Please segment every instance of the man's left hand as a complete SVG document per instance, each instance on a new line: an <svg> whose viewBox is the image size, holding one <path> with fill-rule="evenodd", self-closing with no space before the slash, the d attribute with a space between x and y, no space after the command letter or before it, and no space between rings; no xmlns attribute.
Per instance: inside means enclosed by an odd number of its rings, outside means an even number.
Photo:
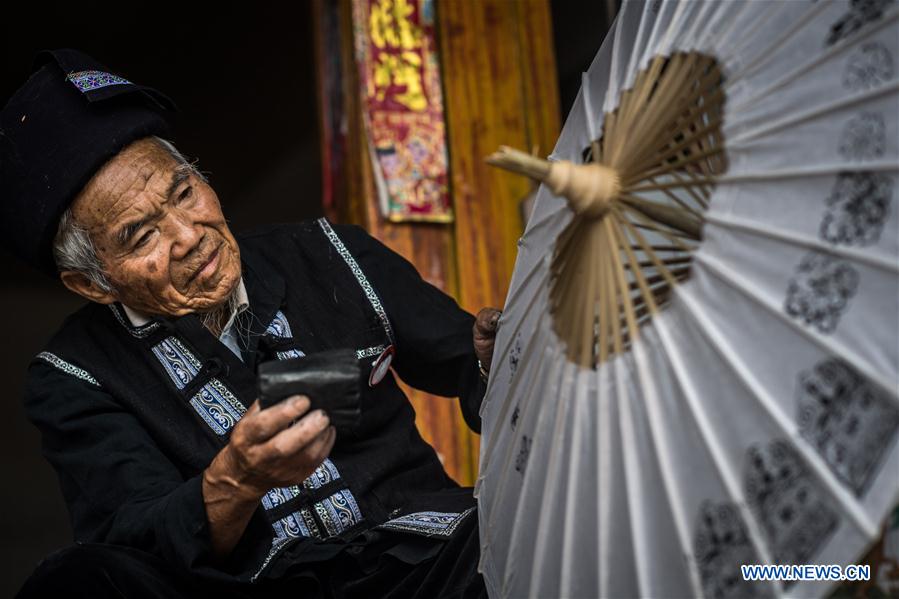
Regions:
<svg viewBox="0 0 899 599"><path fill-rule="evenodd" d="M495 339L498 326L498 322L501 312L499 309L489 307L481 309L477 315L475 323L473 327L473 335L475 354L480 361L482 366L485 370L489 371L492 359Z"/></svg>

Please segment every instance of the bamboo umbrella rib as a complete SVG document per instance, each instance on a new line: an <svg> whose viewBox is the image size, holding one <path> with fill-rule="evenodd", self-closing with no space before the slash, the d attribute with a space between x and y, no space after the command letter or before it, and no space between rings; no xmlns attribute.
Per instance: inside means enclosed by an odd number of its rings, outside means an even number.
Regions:
<svg viewBox="0 0 899 599"><path fill-rule="evenodd" d="M622 94L620 100L619 109L613 113L614 117L612 125L608 130L608 137L611 142L619 139L618 131L621 126L622 128L623 112L620 108L629 102L632 94L632 90L625 90ZM604 148L604 153L610 162L614 161L616 153L620 148L618 144L614 144Z"/></svg>
<svg viewBox="0 0 899 599"><path fill-rule="evenodd" d="M604 133L601 140L602 148L602 152L601 152L604 162L610 162L609 158L610 146L610 139L614 136L616 123L618 114L616 110L611 113L605 115L604 122Z"/></svg>
<svg viewBox="0 0 899 599"><path fill-rule="evenodd" d="M692 257L687 255L682 255L677 257L660 259L661 262L666 265L683 264L692 262ZM654 265L654 262L643 260L645 261L637 261L635 264L641 268L649 267ZM630 245L628 248L628 255L630 255ZM639 272L638 268L635 272Z"/></svg>
<svg viewBox="0 0 899 599"><path fill-rule="evenodd" d="M609 288L612 283L609 274L608 264L612 258L605 251L601 255L600 265L599 290L600 295L599 344L599 360L601 364L608 359L610 329L613 318L611 302L609 296ZM599 240L598 246L603 248L602 238L604 231L603 227L596 233Z"/></svg>
<svg viewBox="0 0 899 599"><path fill-rule="evenodd" d="M655 223L649 224L645 224L641 223L633 223L634 226L641 229L656 232L658 231L657 225ZM696 241L691 238L685 236L675 231L670 231L671 234L677 237L686 241L692 242ZM681 251L687 251L687 249L681 249ZM688 248L688 246L684 245L683 248Z"/></svg>
<svg viewBox="0 0 899 599"><path fill-rule="evenodd" d="M642 271L642 267L644 263L638 262L632 250L628 239L623 230L621 223L617 219L613 221L613 231L618 241L618 245L626 254L630 268L633 273L640 290L643 299L647 306L650 313L653 314L657 313L658 307L654 300L653 295L648 286Z"/></svg>
<svg viewBox="0 0 899 599"><path fill-rule="evenodd" d="M658 283L664 282L663 287L667 289L669 286L667 278L659 274L654 275L645 276L645 280L650 287L652 289L656 288ZM669 269L669 271L677 281L682 281L686 279L692 265L676 269ZM629 284L629 289L634 290L638 290L639 286L636 281Z"/></svg>
<svg viewBox="0 0 899 599"><path fill-rule="evenodd" d="M632 177L623 181L622 185L626 187L637 180L637 176L641 179L645 179L671 173L672 171L683 170L683 167L699 163L708 157L723 153L726 150L721 146L715 146L698 153L687 155L673 163L669 163L645 173Z"/></svg>
<svg viewBox="0 0 899 599"><path fill-rule="evenodd" d="M664 127L665 119L669 117L670 105L677 104L685 88L690 85L689 79L684 71L689 70L690 65L684 54L676 54L668 61L668 67L659 80L650 104L646 106L641 118L629 132L625 139L618 138L617 153L610 157L609 162L611 166L619 168L630 163L630 157L634 154L640 154L636 145L642 143L649 143L657 137L648 132L657 131ZM628 150L626 157L618 156L624 149Z"/></svg>
<svg viewBox="0 0 899 599"><path fill-rule="evenodd" d="M668 189L664 189L666 190L662 190L664 194L677 204L692 214L697 218L701 218L701 213L695 208L686 203L686 202ZM650 181L654 183L656 181L650 177Z"/></svg>
<svg viewBox="0 0 899 599"><path fill-rule="evenodd" d="M674 244L680 245L684 251L691 251L691 248L680 241L680 237L695 241L693 237L687 237L679 232L663 228L660 224L647 217L644 213L626 203L617 204L624 208L631 214L635 215L645 226L640 228L647 228L656 232L664 237ZM630 221L625 221L630 225Z"/></svg>
<svg viewBox="0 0 899 599"><path fill-rule="evenodd" d="M716 129L719 128L723 121L722 117L716 117L703 126L700 130L694 132L689 136L672 146L669 144L658 147L653 155L640 161L631 169L635 174L647 171L652 166L664 163L692 144ZM667 139L673 141L669 135Z"/></svg>
<svg viewBox="0 0 899 599"><path fill-rule="evenodd" d="M675 182L669 182L628 186L627 190L632 193L650 191L660 191L666 189L671 189L684 188L689 190L690 186L695 186L703 184L713 184L721 179L717 177L695 178L691 182L686 182L681 179L674 173L669 173L677 179Z"/></svg>
<svg viewBox="0 0 899 599"><path fill-rule="evenodd" d="M707 210L709 206L709 198L712 194L708 181L715 180L704 177L701 180L695 173L685 170L684 172L690 180L686 182L677 171L673 171L669 174L671 178L683 184L682 189L701 206L703 211ZM696 194L696 188L702 196Z"/></svg>
<svg viewBox="0 0 899 599"><path fill-rule="evenodd" d="M611 219L604 219L604 224L606 229L609 251L615 253L616 259L612 260L612 264L615 270L615 275L617 294L618 298L622 305L626 317L629 336L632 341L638 339L639 333L633 306L630 295L627 292L627 282L623 266L620 259L620 254L614 241L614 233L612 227ZM621 339L616 335L616 353L621 353Z"/></svg>
<svg viewBox="0 0 899 599"><path fill-rule="evenodd" d="M579 355L583 344L584 328L580 318L583 313L583 304L589 303L587 297L593 293L593 281L591 281L591 264L593 256L592 237L589 227L575 246L576 260L561 275L564 279L558 292L562 295L563 303L558 312L559 336L568 341L568 355L573 358Z"/></svg>
<svg viewBox="0 0 899 599"><path fill-rule="evenodd" d="M652 93L645 110L649 114L644 114L634 130L628 133L633 137L649 137L646 132L656 130L663 126L666 119L670 119L670 111L658 108L663 106L668 108L681 105L687 90L693 83L688 75L694 65L688 54L678 53L669 58L665 69L655 81L650 82L647 86Z"/></svg>
<svg viewBox="0 0 899 599"><path fill-rule="evenodd" d="M622 95L619 105L619 126L621 130L628 131L632 129L635 110L641 103L640 96L643 89L647 74L646 71L640 71L635 79L633 87L626 91ZM620 144L613 149L613 158L621 149Z"/></svg>
<svg viewBox="0 0 899 599"><path fill-rule="evenodd" d="M573 303L580 293L575 293L576 289L575 284L580 283L576 268L569 267L576 266L580 257L574 251L570 256L571 260L559 273L558 283L553 287L556 296L555 309L556 319L559 335L564 339L570 340L576 326L572 319Z"/></svg>
<svg viewBox="0 0 899 599"><path fill-rule="evenodd" d="M581 294L585 300L581 308L581 319L580 323L582 334L577 363L584 365L592 365L595 361L594 350L596 334L594 325L599 291L601 283L599 279L600 275L601 258L600 245L597 241L596 234L590 236L591 245L589 249L586 273L586 293Z"/></svg>
<svg viewBox="0 0 899 599"><path fill-rule="evenodd" d="M649 69L641 72L635 81L633 89L639 90L635 97L629 101L620 103L622 113L628 115L625 122L628 126L625 130L634 130L634 119L637 115L638 110L642 113L651 109L651 94L654 88L653 82L658 80L661 69L667 61L664 57L658 55L653 61ZM628 139L629 144L633 145L643 142L642 138L632 134ZM626 150L620 143L618 152ZM645 114L640 114L641 118L646 118ZM630 147L631 152L636 148Z"/></svg>
<svg viewBox="0 0 899 599"><path fill-rule="evenodd" d="M639 123L637 129L631 133L631 137L643 136L656 142L660 139L671 139L676 132L683 129L682 122L693 123L697 113L704 112L704 107L697 102L707 91L710 83L715 83L721 76L715 69L701 78L698 84L694 82L691 73L672 73L671 77L678 76L677 87L673 88L664 81L659 85L659 93L653 97L654 103L652 107L648 107L649 117ZM690 70L702 70L702 67L694 69L697 60L690 55L677 54L672 60L676 57L689 56L681 61L681 66ZM692 92L685 93L690 86L696 86ZM671 118L671 114L679 116ZM668 117L668 121L660 120ZM638 161L632 160L631 165ZM649 133L655 131L654 136Z"/></svg>
<svg viewBox="0 0 899 599"><path fill-rule="evenodd" d="M702 222L691 216L689 212L659 203L650 201L638 196L622 192L619 196L620 204L635 209L659 225L663 225L682 234L682 236L698 242L701 238L701 232Z"/></svg>
<svg viewBox="0 0 899 599"><path fill-rule="evenodd" d="M634 88L639 90L639 94L633 104L634 108L641 108L651 101L651 97L654 87L653 83L659 80L668 61L666 57L660 55L653 58L648 69L642 70L637 79L639 84L635 81Z"/></svg>
<svg viewBox="0 0 899 599"><path fill-rule="evenodd" d="M672 245L651 245L650 247L657 252L673 252L684 253L687 255L681 247Z"/></svg>
<svg viewBox="0 0 899 599"><path fill-rule="evenodd" d="M603 233L604 253L606 257L605 268L606 283L603 290L608 301L608 311L611 327L611 336L604 340L606 344L611 346L611 355L616 355L622 352L621 340L622 336L621 319L621 311L622 307L616 284L614 268L614 263L618 260L617 251L614 247L609 236L609 231L604 222L602 228Z"/></svg>
<svg viewBox="0 0 899 599"><path fill-rule="evenodd" d="M661 162L695 142L699 141L720 128L724 121L721 114L711 114L710 108L718 108L718 105L713 103L713 96L700 96L706 101L691 110L689 118L679 119L673 123L671 128L667 133L667 143L660 147L656 155ZM690 136L685 134L683 139L679 140L674 139L672 135L679 132L689 132ZM714 94L716 98L721 98L721 94Z"/></svg>
<svg viewBox="0 0 899 599"><path fill-rule="evenodd" d="M668 282L672 287L677 285L677 282L667 267L660 261L658 257L648 244L643 236L636 228L632 227L630 222L627 219L619 217L619 221L624 223L631 235L636 238L641 248L650 258L655 264L656 268L661 275L665 277ZM618 214L618 209L612 209Z"/></svg>
<svg viewBox="0 0 899 599"><path fill-rule="evenodd" d="M688 124L699 122L703 114L708 112L709 107L720 107L725 99L724 93L717 84L723 75L716 69L705 76L700 84L691 94L686 102L689 108L672 121L665 131L671 138L678 132L684 130ZM700 98L704 102L699 102Z"/></svg>
<svg viewBox="0 0 899 599"><path fill-rule="evenodd" d="M575 219L563 230L558 239L556 247L550 267L551 278L556 279L564 268L567 261L571 259L572 255L571 247L576 237L577 229L581 226L582 220Z"/></svg>

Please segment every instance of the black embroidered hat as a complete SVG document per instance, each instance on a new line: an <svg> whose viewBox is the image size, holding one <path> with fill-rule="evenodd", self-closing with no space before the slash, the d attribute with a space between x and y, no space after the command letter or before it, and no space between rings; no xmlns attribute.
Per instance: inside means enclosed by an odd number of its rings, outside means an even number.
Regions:
<svg viewBox="0 0 899 599"><path fill-rule="evenodd" d="M52 245L61 215L91 178L107 161L132 142L151 135L167 135L168 128L164 112L175 108L171 100L156 90L137 85L110 72L107 68L82 52L70 48L39 53L32 76L14 94L0 113L0 242L14 254L48 274L56 274Z"/></svg>

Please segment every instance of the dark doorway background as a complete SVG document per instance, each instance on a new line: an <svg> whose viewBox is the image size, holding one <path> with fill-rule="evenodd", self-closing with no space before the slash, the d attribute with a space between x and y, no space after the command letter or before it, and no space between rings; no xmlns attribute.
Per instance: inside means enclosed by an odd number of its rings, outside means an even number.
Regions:
<svg viewBox="0 0 899 599"><path fill-rule="evenodd" d="M139 83L156 87L171 96L178 105L174 141L184 154L198 159L219 196L233 229L239 232L267 222L287 222L322 215L319 144L311 2L255 4L227 2L204 4L164 0L153 2L18 3L4 8L0 63L0 105L4 103L28 75L34 54L44 48L73 47L89 52L113 71ZM0 249L0 311L6 324L0 339L0 372L7 409L0 430L0 468L4 477L0 495L0 560L0 596L12 596L43 556L71 542L71 530L55 475L40 455L40 437L26 419L21 403L25 369L65 316L82 303L50 278L36 274ZM562 115L564 121L580 85L580 75L589 65L608 27L608 0L552 0Z"/></svg>
<svg viewBox="0 0 899 599"><path fill-rule="evenodd" d="M554 44L560 95L561 122L564 123L580 89L582 75L590 66L620 6L621 0L551 0L551 11L553 22Z"/></svg>

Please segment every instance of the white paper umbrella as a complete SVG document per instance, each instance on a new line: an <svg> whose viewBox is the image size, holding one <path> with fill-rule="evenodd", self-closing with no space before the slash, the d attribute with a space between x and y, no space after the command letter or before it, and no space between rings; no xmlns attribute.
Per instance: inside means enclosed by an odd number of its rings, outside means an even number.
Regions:
<svg viewBox="0 0 899 599"><path fill-rule="evenodd" d="M483 434L478 485L483 571L491 597L650 597L812 596L825 594L833 582L745 582L741 564L853 564L877 537L884 518L899 499L899 229L897 203L899 146L899 6L890 1L627 2L591 66L549 163L504 149L491 162L544 181L520 249L497 340L493 369L482 411Z"/></svg>

